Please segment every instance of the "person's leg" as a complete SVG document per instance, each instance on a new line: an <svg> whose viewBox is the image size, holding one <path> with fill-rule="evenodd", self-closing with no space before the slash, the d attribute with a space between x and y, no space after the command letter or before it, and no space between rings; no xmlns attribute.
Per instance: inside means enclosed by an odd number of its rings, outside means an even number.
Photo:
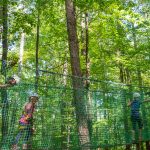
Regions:
<svg viewBox="0 0 150 150"><path fill-rule="evenodd" d="M27 150L27 144L23 144L22 147L23 150Z"/></svg>
<svg viewBox="0 0 150 150"><path fill-rule="evenodd" d="M139 133L139 141L142 141L142 133L143 123L141 118L139 116L138 121Z"/></svg>
<svg viewBox="0 0 150 150"><path fill-rule="evenodd" d="M135 141L135 130L132 130L132 141Z"/></svg>
<svg viewBox="0 0 150 150"><path fill-rule="evenodd" d="M18 148L17 144L18 144L19 141L23 134L23 130L21 129L19 129L19 131L16 137L14 143L13 141L12 150L17 150Z"/></svg>
<svg viewBox="0 0 150 150"><path fill-rule="evenodd" d="M17 150L18 148L17 144L13 144L11 148L11 150Z"/></svg>
<svg viewBox="0 0 150 150"><path fill-rule="evenodd" d="M23 145L22 149L27 149L28 145L27 144L29 140L30 136L31 138L32 130L30 125L28 125L25 132L26 132L23 143Z"/></svg>
<svg viewBox="0 0 150 150"><path fill-rule="evenodd" d="M139 129L139 141L142 141L142 129Z"/></svg>
<svg viewBox="0 0 150 150"><path fill-rule="evenodd" d="M135 137L136 125L136 119L133 115L131 118L132 126L132 141L134 142L135 141Z"/></svg>

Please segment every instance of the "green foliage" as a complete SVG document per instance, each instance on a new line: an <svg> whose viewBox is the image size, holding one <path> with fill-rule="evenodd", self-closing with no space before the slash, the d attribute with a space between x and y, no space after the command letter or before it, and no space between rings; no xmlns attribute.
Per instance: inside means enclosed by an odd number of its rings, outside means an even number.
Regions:
<svg viewBox="0 0 150 150"><path fill-rule="evenodd" d="M18 62L19 58L17 53L15 52L9 52L8 55L8 64L7 64L9 69L10 68L11 68L18 64Z"/></svg>
<svg viewBox="0 0 150 150"><path fill-rule="evenodd" d="M5 78L1 73L0 76L0 84L5 84Z"/></svg>
<svg viewBox="0 0 150 150"><path fill-rule="evenodd" d="M87 108L88 108L86 92L90 95L92 109L92 128L93 132L92 141L95 145L123 144L126 143L124 125L124 113L129 123L129 109L125 110L121 90L128 90L128 86L124 87L124 84L138 85L142 82L142 86L149 86L150 82L149 78L150 74L150 40L149 38L150 32L149 5L143 1L140 5L131 0L127 1L123 0L75 0L78 37L80 48L83 49L81 34L85 28L81 26L81 21L85 20L83 13L88 13L88 47L89 71L89 78L95 78L90 81L89 91L83 91ZM48 147L55 149L56 144L60 148L62 140L70 149L78 146L78 140L77 135L75 109L72 103L73 99L72 81L70 76L64 76L61 74L71 74L70 59L68 44L68 39L66 25L66 16L64 0L55 0L51 1L47 0L22 1L9 1L9 22L8 26L9 30L8 38L10 49L8 53L8 67L7 74L18 74L18 65L21 32L26 32L23 59L23 66L21 74L21 81L22 87L13 87L14 91L10 90L8 94L11 103L10 104L9 116L14 119L19 118L23 104L27 99L27 90L34 90L34 85L30 85L35 83L35 57L37 26L37 18L38 12L40 17L39 36L39 69L51 72L51 74L39 72L39 87L38 91L41 97L36 114L35 124L37 125L38 134L34 134L35 141L34 146L42 149ZM81 68L86 69L85 58L80 53ZM17 119L13 127L10 123L10 131L14 133L13 129L17 130ZM127 95L124 100L128 100L131 96L132 92L130 88ZM141 89L137 87L133 87L133 91ZM149 114L148 109L149 103L146 107L146 113ZM4 83L4 77L1 77L1 83ZM145 92L149 92L148 88L144 88ZM0 43L2 43L2 38L0 35ZM141 80L140 82L139 71L141 74ZM15 107L16 113L12 112ZM130 123L129 126L129 133L131 129ZM66 141L69 137L70 142ZM42 147L41 143L46 145ZM16 114L16 117L11 117ZM130 141L131 136L128 136Z"/></svg>

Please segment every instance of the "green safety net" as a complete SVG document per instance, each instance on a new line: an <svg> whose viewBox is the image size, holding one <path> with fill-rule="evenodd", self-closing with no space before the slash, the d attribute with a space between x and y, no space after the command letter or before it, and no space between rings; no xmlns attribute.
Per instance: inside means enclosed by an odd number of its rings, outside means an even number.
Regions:
<svg viewBox="0 0 150 150"><path fill-rule="evenodd" d="M40 71L39 78L38 87L39 101L36 107L36 111L34 113L34 119L33 123L35 130L28 142L32 149L38 150L77 150L81 148L79 140L79 134L77 128L77 123L76 119L77 117L73 100L74 98L74 90L78 90L82 97L83 101L83 112L79 113L86 113L87 117L87 121L90 137L90 149L98 150L98 148L104 149L109 148L114 149L118 149L132 143L132 126L130 118L130 107L127 107L127 103L132 99L133 92L138 91L141 95L141 101L145 98L149 98L149 87L140 87L132 86L110 82L107 82L95 80L88 80L90 85L89 88L83 86L79 89L74 89L72 85L72 80L80 81L84 84L86 79L82 78L77 78L70 76L65 76L60 74L48 72ZM29 92L31 91L35 91L34 76L31 82L22 79L18 85L5 89L1 89L0 124L1 129L0 135L1 149L10 149L18 132L18 121L22 113L24 103L28 102ZM148 102L141 105L141 112L143 121L142 140L145 141L150 141L150 103ZM24 136L19 141L18 146L21 148ZM137 128L136 132L137 138L139 133Z"/></svg>

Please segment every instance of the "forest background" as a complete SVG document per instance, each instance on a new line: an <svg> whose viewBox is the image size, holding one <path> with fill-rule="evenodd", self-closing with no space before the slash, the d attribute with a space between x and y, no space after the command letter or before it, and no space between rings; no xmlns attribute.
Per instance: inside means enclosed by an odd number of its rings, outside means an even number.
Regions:
<svg viewBox="0 0 150 150"><path fill-rule="evenodd" d="M0 3L0 46L1 70L1 80L13 74L17 74L21 79L22 82L30 83L34 84L35 91L38 91L38 86L51 86L55 79L56 81L55 85L63 82L63 86L69 84L72 79L73 89L83 88L90 89L100 89L106 92L111 87L112 90L115 85L132 85L138 90L144 87L149 87L150 83L150 27L150 4L148 0L78 0L74 1L70 0L55 0L51 1L47 0L2 0ZM84 136L88 137L90 133L86 123L86 114L80 115L80 111L84 112L83 97L75 90L73 101L76 102L75 106L76 114L80 117L76 120L78 125L78 129ZM85 141L79 136L81 145L90 141L90 137L85 139ZM44 76L44 73L50 73L56 76L49 78ZM86 132L81 131L79 127L86 126ZM41 96L43 94L45 89L40 91ZM2 98L3 102L6 102L4 98L2 93ZM84 81L81 85L80 77ZM60 75L63 80L63 81L60 81ZM73 74L73 78L69 77ZM94 83L98 80L98 84ZM48 85L48 80L51 80Z"/></svg>

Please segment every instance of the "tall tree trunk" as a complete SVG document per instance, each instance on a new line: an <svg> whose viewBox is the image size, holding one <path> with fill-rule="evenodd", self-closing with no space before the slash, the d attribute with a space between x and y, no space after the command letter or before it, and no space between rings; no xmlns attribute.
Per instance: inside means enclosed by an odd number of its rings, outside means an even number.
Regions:
<svg viewBox="0 0 150 150"><path fill-rule="evenodd" d="M134 24L132 24L132 31L133 37L134 49L136 52L137 48L136 35L135 31ZM136 150L139 150L140 146L138 142L136 145Z"/></svg>
<svg viewBox="0 0 150 150"><path fill-rule="evenodd" d="M2 44L2 22L0 22L0 41ZM1 4L0 7L0 19L3 18L3 8Z"/></svg>
<svg viewBox="0 0 150 150"><path fill-rule="evenodd" d="M7 60L8 44L7 36L8 32L7 19L8 18L7 11L8 11L7 9L7 5L8 1L7 0L3 0L3 25L2 42L2 46L3 50L2 57L2 62L1 71L2 73L5 77L6 79L6 74ZM5 145L6 142L4 141L7 139L8 127L8 105L9 107L7 96L7 91L8 90L4 89L1 91L2 105L3 103L2 112L2 129L1 127L2 135L2 139L1 143L2 142L1 146Z"/></svg>
<svg viewBox="0 0 150 150"><path fill-rule="evenodd" d="M129 93L133 93L132 92L132 84L131 86L132 82L131 79L130 72L127 67L125 70L126 74L126 78L125 76L126 80L125 84L126 83L127 84ZM132 146L131 148L132 145L130 144L128 145L126 145L126 150L131 150ZM132 99L132 95L130 94L130 99ZM127 138L129 135L129 131L127 134ZM128 124L127 122L127 129L129 125ZM126 99L125 101L125 105L126 105ZM127 106L125 106L125 107L126 107Z"/></svg>
<svg viewBox="0 0 150 150"><path fill-rule="evenodd" d="M38 16L37 16L37 35L36 35L36 78L35 78L35 91L37 92L38 91L38 78L39 78L39 71L38 70L40 70L38 69L39 66L38 65L39 65L39 62L38 62L38 53L39 53L39 28L40 28L40 16L39 16L40 14L39 13L40 13L38 9ZM38 8L39 9L39 8Z"/></svg>
<svg viewBox="0 0 150 150"><path fill-rule="evenodd" d="M2 64L1 69L2 73L6 78L6 71L7 63L7 59L8 45L8 41L7 37L8 31L7 19L8 17L7 10L8 12L7 7L7 0L3 0L3 21L2 19L3 23L3 27L2 40L3 53L2 54Z"/></svg>
<svg viewBox="0 0 150 150"><path fill-rule="evenodd" d="M24 47L25 37L25 33L21 33L20 47L19 59L19 63L18 72L19 76L21 76L22 67L23 59Z"/></svg>
<svg viewBox="0 0 150 150"><path fill-rule="evenodd" d="M74 5L72 0L65 0L66 8L67 25L68 35L68 39L70 54L71 67L72 71L72 76L73 74L72 80L74 91L74 103L76 115L78 132L79 138L80 146L82 150L89 150L90 148L90 140L88 127L86 110L85 107L83 96L83 84L81 78L81 72L79 54L79 47L78 43L76 25L75 10Z"/></svg>
<svg viewBox="0 0 150 150"><path fill-rule="evenodd" d="M88 25L88 14L87 12L85 13L80 17L82 17L81 20L81 28L82 26L81 38L82 46L81 53L84 58L83 57L84 63L83 61L83 66L85 66L85 70L83 67L83 70L82 75L85 77L84 82L84 88L86 89L86 93L84 94L86 94L87 108L87 113L88 119L87 117L88 126L90 137L91 139L92 135L92 111L91 113L92 104L91 97L89 91L90 81L88 80L90 72L90 68L89 51L88 46L89 42Z"/></svg>

